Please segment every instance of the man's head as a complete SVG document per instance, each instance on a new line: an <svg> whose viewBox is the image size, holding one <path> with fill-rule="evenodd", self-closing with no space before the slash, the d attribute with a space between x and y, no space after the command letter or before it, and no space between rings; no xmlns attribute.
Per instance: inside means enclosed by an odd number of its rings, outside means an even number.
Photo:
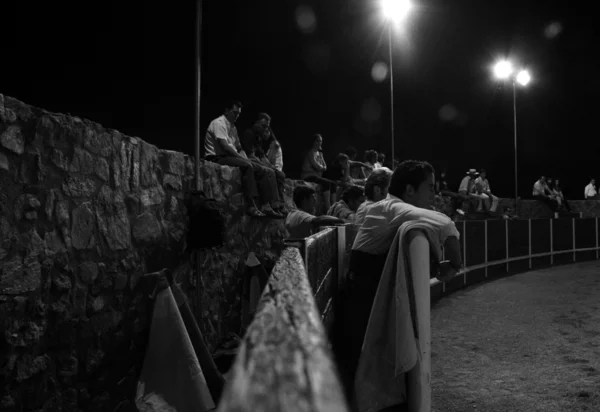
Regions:
<svg viewBox="0 0 600 412"><path fill-rule="evenodd" d="M383 199L387 196L390 184L392 173L390 169L386 167L381 167L383 168L376 169L370 174L366 181L365 188L365 192L366 198L374 202L377 202Z"/></svg>
<svg viewBox="0 0 600 412"><path fill-rule="evenodd" d="M595 185L596 181L595 182L595 178L591 178L590 183L593 185Z"/></svg>
<svg viewBox="0 0 600 412"><path fill-rule="evenodd" d="M547 182L546 181L546 176L543 175L540 177L540 181L543 183Z"/></svg>
<svg viewBox="0 0 600 412"><path fill-rule="evenodd" d="M357 155L357 151L354 147L350 146L346 148L345 153L349 158L351 160L355 160L355 159Z"/></svg>
<svg viewBox="0 0 600 412"><path fill-rule="evenodd" d="M295 204L297 208L311 214L315 215L316 205L316 199L315 190L310 187L306 186L299 186L294 189L293 195L293 199Z"/></svg>
<svg viewBox="0 0 600 412"><path fill-rule="evenodd" d="M467 173L471 179L474 179L479 175L475 169L470 169Z"/></svg>
<svg viewBox="0 0 600 412"><path fill-rule="evenodd" d="M386 157L384 153L378 153L378 154L377 158L379 163L383 165L385 162L385 157Z"/></svg>
<svg viewBox="0 0 600 412"><path fill-rule="evenodd" d="M226 106L224 114L227 119L228 120L232 123L235 123L239 117L241 112L242 107L242 103L239 101L234 100L229 102Z"/></svg>
<svg viewBox="0 0 600 412"><path fill-rule="evenodd" d="M311 147L316 150L322 150L322 146L323 140L322 136L319 134L314 134L312 137L312 142Z"/></svg>
<svg viewBox="0 0 600 412"><path fill-rule="evenodd" d="M406 160L399 164L393 173L389 189L390 194L399 198L408 203L421 208L430 208L433 200L435 191L434 186L435 182L434 175L434 169L429 163L424 161Z"/></svg>
<svg viewBox="0 0 600 412"><path fill-rule="evenodd" d="M486 176L486 172L485 169L481 169L480 172L480 176L482 180L485 180L487 175Z"/></svg>
<svg viewBox="0 0 600 412"><path fill-rule="evenodd" d="M336 159L337 164L343 169L346 169L349 165L349 156L343 153L339 153Z"/></svg>
<svg viewBox="0 0 600 412"><path fill-rule="evenodd" d="M365 150L364 158L365 162L367 162L373 164L376 162L377 162L377 152L374 150L367 150L366 152Z"/></svg>
<svg viewBox="0 0 600 412"><path fill-rule="evenodd" d="M364 192L362 188L357 186L351 186L347 189L346 189L342 195L342 199L349 207L352 211L356 212L359 206L363 203L365 199Z"/></svg>
<svg viewBox="0 0 600 412"><path fill-rule="evenodd" d="M271 120L271 117L266 113L259 113L259 114L255 123L254 128L257 133L262 137L266 138L269 136L269 132Z"/></svg>

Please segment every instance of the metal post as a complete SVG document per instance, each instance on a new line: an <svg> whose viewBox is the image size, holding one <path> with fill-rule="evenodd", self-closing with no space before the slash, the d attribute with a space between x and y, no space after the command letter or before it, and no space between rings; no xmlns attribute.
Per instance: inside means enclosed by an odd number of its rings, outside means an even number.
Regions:
<svg viewBox="0 0 600 412"><path fill-rule="evenodd" d="M555 264L554 263L554 256L553 233L553 220L551 219L549 219L550 225L550 253L551 265Z"/></svg>
<svg viewBox="0 0 600 412"><path fill-rule="evenodd" d="M195 166L194 170L195 190L201 190L200 173L200 112L201 90L201 37L202 15L202 0L196 0L195 43L195 48L194 52L195 56L195 94L194 133L195 142L194 147L194 154ZM199 321L202 315L201 294L201 284L200 280L201 268L201 260L200 253L197 251L195 264L196 274L196 303L197 311L196 316Z"/></svg>
<svg viewBox="0 0 600 412"><path fill-rule="evenodd" d="M517 148L517 120L516 97L516 83L513 79L513 98L514 132L514 157L515 191L515 205L514 209L516 214L518 214L518 208L517 210L518 202L518 174L517 159L518 155Z"/></svg>
<svg viewBox="0 0 600 412"><path fill-rule="evenodd" d="M594 217L595 222L595 226L596 244L596 258L597 260L600 258L599 253L600 253L599 248L599 237L598 222L598 218L596 217Z"/></svg>
<svg viewBox="0 0 600 412"><path fill-rule="evenodd" d="M392 154L391 152L392 165L394 164L395 154L394 131L394 92L393 69L393 64L392 41L392 34L393 24L391 20L388 23L389 50L390 81L390 111L391 141L391 146Z"/></svg>
<svg viewBox="0 0 600 412"><path fill-rule="evenodd" d="M573 248L573 261L576 262L576 230L575 226L576 226L575 218L572 218L572 230L573 242L572 240Z"/></svg>
<svg viewBox="0 0 600 412"><path fill-rule="evenodd" d="M529 248L529 269L532 269L532 256L531 258L532 252L532 234L531 223L531 219L528 219L528 228Z"/></svg>
<svg viewBox="0 0 600 412"><path fill-rule="evenodd" d="M489 277L488 276L488 219L484 220L485 238L484 244L485 256L485 278Z"/></svg>

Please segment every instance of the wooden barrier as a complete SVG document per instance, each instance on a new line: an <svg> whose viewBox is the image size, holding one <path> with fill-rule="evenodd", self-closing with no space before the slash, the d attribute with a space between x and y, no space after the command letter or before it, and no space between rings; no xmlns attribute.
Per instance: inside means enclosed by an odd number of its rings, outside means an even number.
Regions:
<svg viewBox="0 0 600 412"><path fill-rule="evenodd" d="M349 410L334 362L326 332L313 293L305 268L304 260L298 248L288 247L283 252L274 268L261 298L256 314L245 335L232 369L231 377L227 384L218 409L219 412L245 411L252 412L302 412L306 411L321 412L343 412ZM314 239L331 241L327 236L333 236L337 250L336 228ZM313 282L323 284L325 277L318 282L320 275L312 275ZM327 272L334 277L331 267ZM329 257L324 261L332 262Z"/></svg>

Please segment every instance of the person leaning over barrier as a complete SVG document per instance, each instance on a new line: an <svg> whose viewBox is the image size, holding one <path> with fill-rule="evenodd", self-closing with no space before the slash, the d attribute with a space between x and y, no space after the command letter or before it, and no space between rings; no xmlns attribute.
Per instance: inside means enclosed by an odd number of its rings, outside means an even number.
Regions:
<svg viewBox="0 0 600 412"><path fill-rule="evenodd" d="M430 210L434 195L434 169L428 162L408 160L401 163L392 175L388 197L371 206L352 246L347 284L342 294L341 327L337 332L341 366L344 370L345 384L350 397L363 341L376 292L390 247L399 228L405 222L415 220L429 223L438 234L442 245L449 260L438 266L440 272L439 279L445 280L453 276L462 266L458 232L453 221L446 215Z"/></svg>
<svg viewBox="0 0 600 412"><path fill-rule="evenodd" d="M346 223L338 218L330 216L315 216L316 204L316 199L315 190L307 186L299 186L294 189L293 198L296 208L291 211L286 217L285 226L291 238L305 238L311 236L319 226L334 225L340 225Z"/></svg>

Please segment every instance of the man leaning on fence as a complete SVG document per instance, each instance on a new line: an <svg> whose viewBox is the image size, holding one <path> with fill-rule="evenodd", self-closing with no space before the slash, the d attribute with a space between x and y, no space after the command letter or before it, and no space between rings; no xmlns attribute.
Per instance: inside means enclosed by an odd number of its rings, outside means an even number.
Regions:
<svg viewBox="0 0 600 412"><path fill-rule="evenodd" d="M372 205L369 209L352 247L347 285L342 294L343 318L337 331L340 361L348 394L353 399L354 379L371 310L389 250L398 230L403 223L416 220L429 224L438 236L449 260L449 264L456 272L461 267L461 260L458 231L450 218L442 213L430 210L434 195L434 169L428 162L409 160L401 163L392 175L388 197Z"/></svg>

